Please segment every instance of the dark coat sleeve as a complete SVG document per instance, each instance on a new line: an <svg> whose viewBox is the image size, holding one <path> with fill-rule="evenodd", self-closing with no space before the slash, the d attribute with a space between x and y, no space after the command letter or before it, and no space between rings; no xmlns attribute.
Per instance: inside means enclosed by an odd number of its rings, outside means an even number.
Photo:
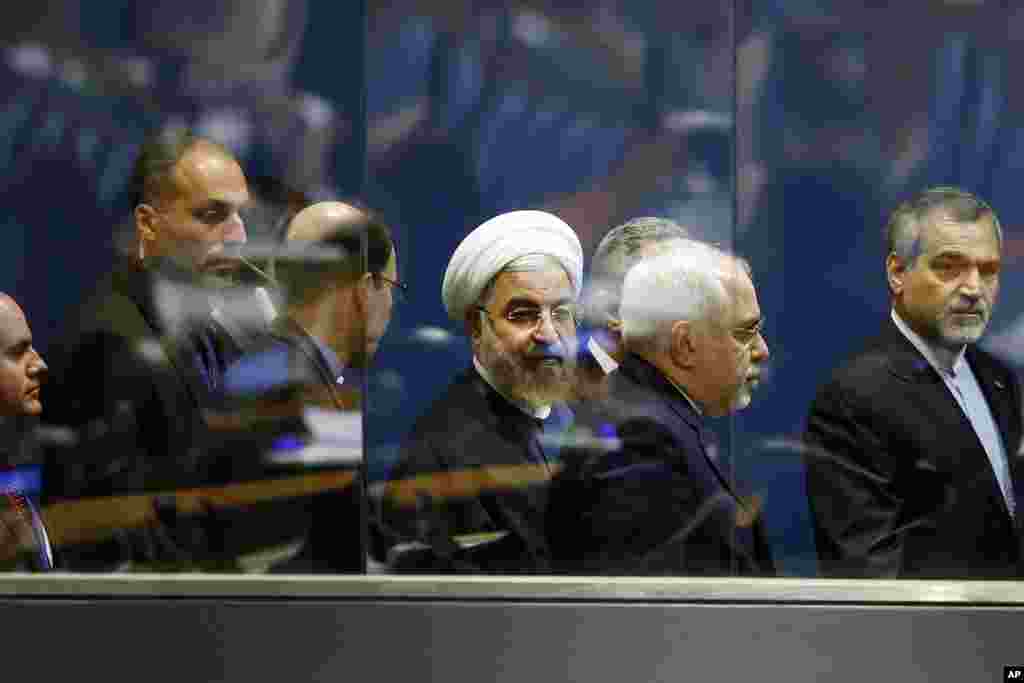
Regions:
<svg viewBox="0 0 1024 683"><path fill-rule="evenodd" d="M148 350L157 359L163 352L155 339L132 339L106 330L96 330L81 335L54 363L53 380L44 390L47 421L79 428L82 439L82 462L94 466L96 471L80 479L80 483L97 490L62 491L64 495L98 494L161 487L181 482L189 474L181 469L190 450L202 433L200 416L190 396L173 375L174 368L145 356Z"/></svg>
<svg viewBox="0 0 1024 683"><path fill-rule="evenodd" d="M804 437L807 486L811 509L815 520L815 534L822 573L833 576L894 577L899 575L908 527L900 522L900 511L904 502L895 484L896 470L886 435L879 433L880 419L834 381L823 389L812 404Z"/></svg>
<svg viewBox="0 0 1024 683"><path fill-rule="evenodd" d="M551 488L547 519L547 533L555 565L561 572L608 574L686 573L705 563L698 558L700 546L691 547L701 523L701 497L690 480L672 464L680 445L669 431L652 419L639 417L622 422L617 431L621 446L612 452L589 449L575 449L566 455L567 468L555 478ZM668 547L675 556L674 562L663 562Z"/></svg>
<svg viewBox="0 0 1024 683"><path fill-rule="evenodd" d="M399 569L408 570L475 573L486 572L511 573L545 571L547 565L547 549L543 538L542 517L547 483L504 478L503 468L538 468L527 461L522 431L515 423L515 416L507 415L496 421L481 416L481 407L470 402L486 400L461 385L416 423L387 485L402 495L385 494L380 503L380 527L375 533L381 541L377 552ZM395 557L400 550L405 557Z"/></svg>
<svg viewBox="0 0 1024 683"><path fill-rule="evenodd" d="M617 575L697 575L718 576L772 573L769 555L759 561L738 548L736 506L731 494L720 486L709 493L706 484L696 478L691 467L704 456L696 434L687 427L672 430L664 422L645 415L633 415L617 421L618 447L611 450L576 450L567 455L567 468L555 478L551 488L547 519L548 539L555 568L562 573Z"/></svg>

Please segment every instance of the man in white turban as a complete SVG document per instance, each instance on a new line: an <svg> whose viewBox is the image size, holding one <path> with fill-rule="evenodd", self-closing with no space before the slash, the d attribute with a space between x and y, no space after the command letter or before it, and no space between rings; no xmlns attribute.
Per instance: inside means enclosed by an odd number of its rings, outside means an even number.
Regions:
<svg viewBox="0 0 1024 683"><path fill-rule="evenodd" d="M417 421L392 476L393 481L384 502L385 527L390 539L392 565L439 571L544 571L548 555L543 532L544 488L557 466L559 437L573 418L563 399L571 394L578 297L582 278L582 249L574 230L558 217L542 211L513 211L488 220L467 236L453 254L444 277L441 295L450 317L463 323L473 349L473 366L460 374L436 403Z"/></svg>

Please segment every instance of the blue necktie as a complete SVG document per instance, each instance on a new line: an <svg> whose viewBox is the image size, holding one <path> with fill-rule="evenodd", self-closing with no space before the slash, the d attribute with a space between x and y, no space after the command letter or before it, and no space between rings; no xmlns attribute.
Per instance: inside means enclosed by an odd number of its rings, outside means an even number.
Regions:
<svg viewBox="0 0 1024 683"><path fill-rule="evenodd" d="M206 331L200 331L194 335L197 349L197 365L208 389L215 391L218 387L218 376L220 373L220 369L216 352L212 343Z"/></svg>

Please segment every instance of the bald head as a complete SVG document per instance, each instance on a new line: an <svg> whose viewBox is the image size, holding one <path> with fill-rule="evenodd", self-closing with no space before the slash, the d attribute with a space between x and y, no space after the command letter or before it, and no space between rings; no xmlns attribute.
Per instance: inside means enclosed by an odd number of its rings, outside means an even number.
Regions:
<svg viewBox="0 0 1024 683"><path fill-rule="evenodd" d="M298 213L292 220L288 228L286 239L290 241L294 240L311 241L319 242L328 240L333 232L347 225L355 225L368 219L368 215L363 211L349 204L335 201L326 201L311 205Z"/></svg>
<svg viewBox="0 0 1024 683"><path fill-rule="evenodd" d="M345 203L330 201L315 204L302 210L293 218L286 233L286 242L275 262L276 277L288 295L290 315L309 331L325 341L345 360L372 356L389 323L392 309L392 286L398 286L396 259L389 228L368 212Z"/></svg>
<svg viewBox="0 0 1024 683"><path fill-rule="evenodd" d="M346 203L335 201L327 201L314 204L300 211L291 221L286 232L286 244L276 262L275 267L284 285L292 287L294 296L307 282L319 288L333 280L355 281L365 274L380 274L394 262L393 245L389 228L369 212Z"/></svg>
<svg viewBox="0 0 1024 683"><path fill-rule="evenodd" d="M15 300L6 294L0 293L0 416L38 415L41 411L40 387L46 376L47 366L32 345L32 337L25 314Z"/></svg>

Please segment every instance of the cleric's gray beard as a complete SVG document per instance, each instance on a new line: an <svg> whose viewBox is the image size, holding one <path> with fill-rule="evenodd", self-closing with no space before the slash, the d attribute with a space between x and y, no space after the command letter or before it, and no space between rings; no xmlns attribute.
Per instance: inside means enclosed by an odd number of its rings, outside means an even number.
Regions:
<svg viewBox="0 0 1024 683"><path fill-rule="evenodd" d="M544 404L566 400L571 397L573 389L573 369L565 362L555 364L517 357L507 352L491 340L485 340L481 345L479 351L479 361L489 372L493 381L502 392L513 398L532 404Z"/></svg>

